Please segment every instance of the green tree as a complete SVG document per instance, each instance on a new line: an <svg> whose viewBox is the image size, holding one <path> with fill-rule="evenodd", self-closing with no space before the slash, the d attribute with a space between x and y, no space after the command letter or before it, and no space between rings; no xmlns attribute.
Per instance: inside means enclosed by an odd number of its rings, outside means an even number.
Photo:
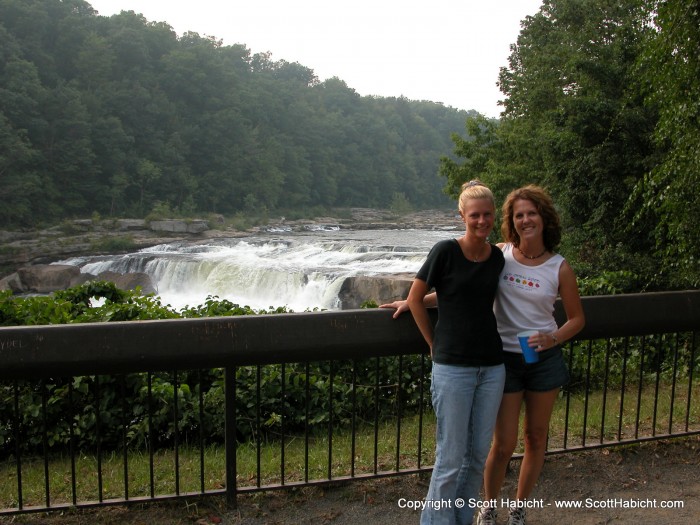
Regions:
<svg viewBox="0 0 700 525"><path fill-rule="evenodd" d="M32 149L26 138L25 134L14 129L6 117L0 112L0 182L0 198L4 204L0 207L0 223L5 224L32 224L34 220L35 203L41 201L41 186L40 179L33 167L36 154Z"/></svg>
<svg viewBox="0 0 700 525"><path fill-rule="evenodd" d="M525 19L517 43L512 46L508 64L499 74L499 86L504 95L502 118L498 124L480 118L469 122L467 139L456 138L456 153L466 159L462 165L443 160L442 172L448 179L448 192L455 194L463 181L478 177L493 185L500 200L506 190L527 183L539 183L551 191L563 217L567 233L564 249L584 274L624 268L635 274L647 274L655 263L649 252L653 244L647 230L629 230L630 216L623 213L630 194L654 161L655 153L652 134L656 120L656 109L645 104L638 87L639 73L635 64L649 30L641 1L589 0L545 0L539 12Z"/></svg>
<svg viewBox="0 0 700 525"><path fill-rule="evenodd" d="M84 212L90 203L99 203L104 194L104 188L100 185L91 142L91 122L88 111L82 101L81 93L73 87L61 82L54 89L47 91L42 103L42 109L47 125L36 142L43 155L44 193L49 202L43 215L48 219L55 219L65 215L74 216Z"/></svg>
<svg viewBox="0 0 700 525"><path fill-rule="evenodd" d="M151 189L162 176L161 169L153 162L149 160L143 159L138 162L135 172L135 177L132 183L138 191L138 205L139 213L143 214L146 207L151 201L148 194Z"/></svg>
<svg viewBox="0 0 700 525"><path fill-rule="evenodd" d="M502 132L513 144L522 164L528 168L531 179L548 185L556 192L558 200L576 226L584 228L587 237L595 238L601 247L628 240L619 234L625 230L620 222L627 219L619 214L633 186L644 173L651 149L650 137L655 121L654 111L645 108L637 90L634 64L647 30L639 3L608 0L545 0L539 13L527 19L509 60L509 67L502 69L498 81L505 96Z"/></svg>
<svg viewBox="0 0 700 525"><path fill-rule="evenodd" d="M0 187L0 194L4 202L0 216L4 224L14 224L29 225L35 223L43 199L39 165L41 156L32 141L45 126L40 109L40 101L44 94L36 67L32 63L20 58L20 48L13 36L0 26L0 106Z"/></svg>
<svg viewBox="0 0 700 525"><path fill-rule="evenodd" d="M651 224L658 254L663 262L662 268L672 277L674 286L699 286L700 282L700 198L698 190L700 186L700 5L695 0L648 0L646 7L655 29L649 36L639 61L647 103L659 110L659 120L653 135L662 156L659 161L637 185L629 207L637 212L636 219L640 228Z"/></svg>
<svg viewBox="0 0 700 525"><path fill-rule="evenodd" d="M338 77L320 83L313 70L301 64L273 59L271 53L252 54L245 45L224 46L219 39L188 32L179 37L167 23L149 21L141 14L130 11L102 18L83 0L0 0L0 108L4 118L0 140L12 152L2 154L4 186L23 193L6 211L12 222L54 220L96 212L105 216L142 215L166 203L174 213L214 211L233 215L241 213L254 202L257 208L281 212L337 206L390 206L393 194L403 193L415 208L444 204L437 172L439 157L450 151L450 133L461 129L466 113L429 102L397 98L362 97Z"/></svg>
<svg viewBox="0 0 700 525"><path fill-rule="evenodd" d="M477 179L492 180L491 186L495 182L493 174L498 168L494 164L498 159L497 152L500 146L500 139L497 133L499 124L496 120L488 119L482 115L468 118L466 122L466 138L455 133L451 136L455 145L454 152L455 156L461 159L461 162L446 156L441 158L440 173L448 180L444 190L450 196L455 199L459 196L462 184L467 181Z"/></svg>

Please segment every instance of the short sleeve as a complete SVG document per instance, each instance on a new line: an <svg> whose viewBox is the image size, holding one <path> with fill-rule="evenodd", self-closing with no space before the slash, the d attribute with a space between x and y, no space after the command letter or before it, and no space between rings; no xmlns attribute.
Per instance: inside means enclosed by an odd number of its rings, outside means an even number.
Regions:
<svg viewBox="0 0 700 525"><path fill-rule="evenodd" d="M447 253L450 241L442 241L433 246L428 255L424 263L416 275L417 278L426 282L429 288L433 288L440 285L440 279L444 276Z"/></svg>

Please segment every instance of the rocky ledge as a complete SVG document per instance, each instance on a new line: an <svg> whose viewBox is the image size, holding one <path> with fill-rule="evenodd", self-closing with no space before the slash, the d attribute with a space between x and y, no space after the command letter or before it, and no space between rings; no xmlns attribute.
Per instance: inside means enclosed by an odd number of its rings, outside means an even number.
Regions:
<svg viewBox="0 0 700 525"><path fill-rule="evenodd" d="M147 221L135 219L120 219L105 221L81 220L71 221L49 229L25 231L0 231L0 267L3 273L23 265L44 264L75 256L121 253L179 239L200 236L210 229L208 222L203 220L184 221L180 220Z"/></svg>
<svg viewBox="0 0 700 525"><path fill-rule="evenodd" d="M141 272L137 272L126 274L121 274L114 272L105 272L95 275L87 273L81 273L77 266L56 264L40 264L20 268L14 273L0 280L0 290L10 290L15 294L45 294L77 286L91 280L107 281L112 282L119 288L125 290L133 290L140 289L142 294L158 293L149 275Z"/></svg>

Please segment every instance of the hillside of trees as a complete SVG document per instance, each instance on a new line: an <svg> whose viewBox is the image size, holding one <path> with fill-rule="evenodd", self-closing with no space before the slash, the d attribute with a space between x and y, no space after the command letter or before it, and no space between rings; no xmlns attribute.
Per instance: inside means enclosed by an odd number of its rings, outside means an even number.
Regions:
<svg viewBox="0 0 700 525"><path fill-rule="evenodd" d="M227 215L325 211L347 206L432 208L449 205L463 181L479 177L495 190L499 201L514 187L533 182L548 187L561 211L566 232L561 249L590 289L602 293L698 287L700 281L700 7L697 0L544 0L540 12L527 18L498 79L504 102L502 117L496 120L433 102L360 96L339 77L320 81L309 67L250 52L245 45L225 46L214 38L191 33L178 36L168 24L149 21L133 11L103 18L84 0L0 0L0 220L3 225L30 227L76 217L144 217L156 209L182 216L211 213Z"/></svg>
<svg viewBox="0 0 700 525"><path fill-rule="evenodd" d="M3 197L0 220L5 225L29 226L74 217L143 217L158 206L182 214L220 213L225 214L354 206L387 207L395 202L421 209L450 205L438 173L440 156L452 154L451 133L463 131L468 112L431 102L392 98L361 97L339 77L320 82L312 70L298 63L275 61L267 54L253 54L243 45L225 46L214 38L191 33L178 36L168 24L150 21L131 11L109 17L99 16L86 0L0 0L0 193Z"/></svg>

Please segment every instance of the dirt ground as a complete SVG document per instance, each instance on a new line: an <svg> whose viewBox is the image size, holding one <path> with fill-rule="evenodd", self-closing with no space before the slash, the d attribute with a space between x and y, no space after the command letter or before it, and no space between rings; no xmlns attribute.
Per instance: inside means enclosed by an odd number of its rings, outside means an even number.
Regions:
<svg viewBox="0 0 700 525"><path fill-rule="evenodd" d="M700 436L691 438L651 442L639 445L549 456L533 498L542 508L529 509L527 522L531 525L674 524L700 524ZM411 475L321 488L317 487L240 496L238 509L226 509L223 501L217 498L90 510L74 510L62 513L40 514L0 518L0 524L93 525L139 524L158 525L192 524L197 525L264 525L293 524L368 525L372 524L407 525L419 522L419 512L405 506L404 501L420 501L427 493L428 477ZM514 460L501 497L513 496L519 462ZM580 502L582 509L558 508L558 505ZM501 511L499 523L506 524L506 511ZM662 508L670 501L678 508Z"/></svg>

